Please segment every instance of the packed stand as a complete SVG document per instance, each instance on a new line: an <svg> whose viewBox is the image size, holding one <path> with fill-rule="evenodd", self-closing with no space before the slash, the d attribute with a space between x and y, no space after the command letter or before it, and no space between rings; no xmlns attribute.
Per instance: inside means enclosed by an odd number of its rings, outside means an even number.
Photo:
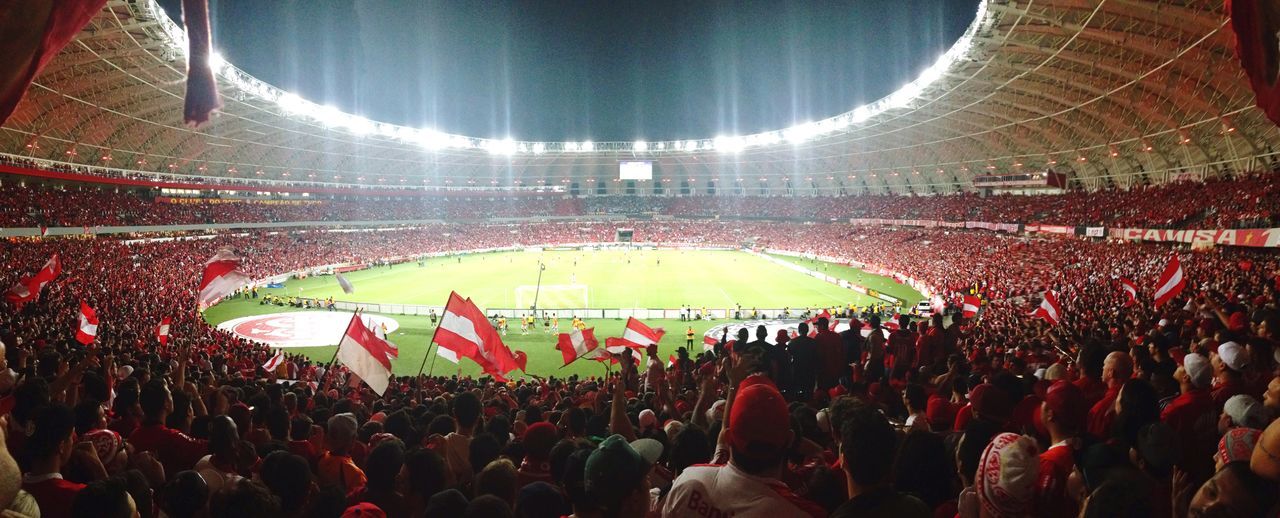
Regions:
<svg viewBox="0 0 1280 518"><path fill-rule="evenodd" d="M398 231L278 233L127 244L105 239L20 240L0 245L0 285L7 286L57 252L66 268L36 303L0 309L0 341L7 345L0 368L0 409L6 416L0 461L0 506L11 515L122 517L277 516L620 516L1274 516L1280 476L1280 381L1276 367L1278 257L1241 248L1189 254L1163 246L1020 238L982 232L868 229L853 226L686 221L628 223L639 241L759 245L840 258L914 278L950 296L976 291L985 301L978 319L899 320L891 333L877 315L860 315L870 332L831 333L822 320L780 337L747 328L704 350L681 350L671 366L651 348L639 367L626 355L608 378L527 378L500 385L487 378L399 377L380 398L342 370L292 354L272 373L261 369L272 351L209 327L191 307L200 266L218 247L234 248L255 277L329 263L508 245L611 240L616 226L603 224L443 225ZM1123 276L1147 287L1176 252L1189 282L1181 296L1156 308L1146 287L1138 303L1127 307L1115 280ZM96 307L102 324L92 350L69 339L81 299ZM1055 327L1027 315L1045 288L1059 292L1063 320ZM166 315L174 318L171 343L157 344L154 326Z"/></svg>

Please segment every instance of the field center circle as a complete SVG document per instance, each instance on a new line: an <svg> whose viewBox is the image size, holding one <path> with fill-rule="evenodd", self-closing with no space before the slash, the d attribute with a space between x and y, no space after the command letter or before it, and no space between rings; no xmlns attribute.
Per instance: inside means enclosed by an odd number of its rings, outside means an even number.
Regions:
<svg viewBox="0 0 1280 518"><path fill-rule="evenodd" d="M218 329L230 332L239 337L268 344L273 347L310 347L335 345L341 338L352 316L352 312L334 311L298 311L248 316L229 320L217 325ZM362 314L360 318L368 326L385 326L385 331L388 335L398 329L399 323L395 319L380 315Z"/></svg>

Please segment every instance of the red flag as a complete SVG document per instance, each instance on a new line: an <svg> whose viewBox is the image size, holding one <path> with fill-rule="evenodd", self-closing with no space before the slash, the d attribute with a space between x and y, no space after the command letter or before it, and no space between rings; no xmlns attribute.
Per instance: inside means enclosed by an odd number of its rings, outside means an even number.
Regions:
<svg viewBox="0 0 1280 518"><path fill-rule="evenodd" d="M81 300L75 339L82 344L88 345L94 341L98 333L98 325L99 321L95 311Z"/></svg>
<svg viewBox="0 0 1280 518"><path fill-rule="evenodd" d="M1280 29L1280 18L1267 12L1274 2L1267 0L1229 0L1226 6L1236 41L1236 54L1254 92L1256 106L1275 124L1280 125L1280 81L1277 74L1280 69L1280 55L1277 51L1277 46L1280 42L1276 34Z"/></svg>
<svg viewBox="0 0 1280 518"><path fill-rule="evenodd" d="M106 5L106 0L27 0L19 4L7 4L5 17L0 17L0 34L5 34L6 38L0 41L0 52L7 58L0 62L0 83L4 88L0 90L0 126L4 123L13 112L31 83L39 73L81 30Z"/></svg>
<svg viewBox="0 0 1280 518"><path fill-rule="evenodd" d="M377 337L360 318L360 313L355 313L352 318L338 346L337 359L372 388L377 395L382 395L388 388L391 370L392 347L384 340Z"/></svg>
<svg viewBox="0 0 1280 518"><path fill-rule="evenodd" d="M981 306L981 300L978 296L967 295L963 297L962 317L967 318L972 318L978 314Z"/></svg>
<svg viewBox="0 0 1280 518"><path fill-rule="evenodd" d="M285 358L283 350L280 350L262 366L265 371L274 372L283 362Z"/></svg>
<svg viewBox="0 0 1280 518"><path fill-rule="evenodd" d="M812 325L816 323L819 318L826 318L830 322L831 320L831 316L829 312L824 309L821 313L807 320L806 322ZM835 325L830 324L828 329L834 329Z"/></svg>
<svg viewBox="0 0 1280 518"><path fill-rule="evenodd" d="M157 327L157 340L162 345L167 345L170 336L171 318L170 316L165 316Z"/></svg>
<svg viewBox="0 0 1280 518"><path fill-rule="evenodd" d="M1124 278L1120 278L1119 280L1122 290L1126 297L1126 301L1123 307L1130 307L1136 303L1136 286L1134 282Z"/></svg>
<svg viewBox="0 0 1280 518"><path fill-rule="evenodd" d="M523 369L516 355L502 342L501 338L480 309L469 299L464 299L456 293L451 293L435 335L435 342L441 348L449 350L458 357L468 357L481 366L485 373L489 374L496 379L505 381L505 374L516 369Z"/></svg>
<svg viewBox="0 0 1280 518"><path fill-rule="evenodd" d="M666 367L668 370L673 368L677 360L676 356L673 354L669 356L669 360Z"/></svg>
<svg viewBox="0 0 1280 518"><path fill-rule="evenodd" d="M20 309L25 303L38 300L43 287L58 277L62 270L59 256L55 253L34 275L26 276L21 279L5 292L5 299Z"/></svg>
<svg viewBox="0 0 1280 518"><path fill-rule="evenodd" d="M1155 299L1154 304L1158 307L1181 293L1185 286L1185 281L1180 263L1176 255L1174 255L1158 279L1155 294Z"/></svg>
<svg viewBox="0 0 1280 518"><path fill-rule="evenodd" d="M713 337L704 335L703 339L704 351L711 351L718 344L718 340Z"/></svg>
<svg viewBox="0 0 1280 518"><path fill-rule="evenodd" d="M586 355L597 348L599 344L597 340L594 336L594 328L588 328L583 330L574 329L569 333L563 333L559 334L557 347L561 352L564 360L564 364L568 365L577 359Z"/></svg>
<svg viewBox="0 0 1280 518"><path fill-rule="evenodd" d="M47 236L49 231L48 227L42 224L40 225L39 226L39 232L41 237L45 237Z"/></svg>
<svg viewBox="0 0 1280 518"><path fill-rule="evenodd" d="M606 338L606 348L611 352L620 352L622 348L644 348L651 344L657 344L666 332L660 328L652 328L631 316L628 320L622 337L615 337Z"/></svg>
<svg viewBox="0 0 1280 518"><path fill-rule="evenodd" d="M215 304L227 295L249 283L250 277L239 270L242 260L229 249L221 249L210 259L206 262L199 288L197 299L197 306L202 310Z"/></svg>
<svg viewBox="0 0 1280 518"><path fill-rule="evenodd" d="M1052 291L1045 291L1044 298L1040 306L1032 312L1031 316L1041 318L1047 321L1051 324L1055 325L1059 323L1061 316L1060 305Z"/></svg>

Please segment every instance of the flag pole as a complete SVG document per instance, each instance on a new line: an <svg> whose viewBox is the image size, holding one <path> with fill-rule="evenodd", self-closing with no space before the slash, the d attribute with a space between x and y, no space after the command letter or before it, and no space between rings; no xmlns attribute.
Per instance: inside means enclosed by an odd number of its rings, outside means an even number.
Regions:
<svg viewBox="0 0 1280 518"><path fill-rule="evenodd" d="M339 343L335 348L335 351L331 359L326 368L326 372L330 371L333 364L335 362L341 347L341 339ZM353 314L352 318L355 319L359 317L359 308ZM345 338L347 329L350 327L350 322L349 320L348 328L344 328L343 337Z"/></svg>
<svg viewBox="0 0 1280 518"><path fill-rule="evenodd" d="M437 325L434 330L431 339L428 344L428 348L426 352L427 355L431 354L432 345L435 345L434 341L439 330L441 326ZM417 375L420 377L423 371L423 369L426 365L427 357L428 356L424 356L423 360ZM434 371L435 356L432 356L432 363L430 372L429 370L429 374ZM444 322L441 320L441 324ZM437 349L438 349L438 345L436 345ZM447 304L446 307L447 310ZM443 320L443 314L442 317Z"/></svg>

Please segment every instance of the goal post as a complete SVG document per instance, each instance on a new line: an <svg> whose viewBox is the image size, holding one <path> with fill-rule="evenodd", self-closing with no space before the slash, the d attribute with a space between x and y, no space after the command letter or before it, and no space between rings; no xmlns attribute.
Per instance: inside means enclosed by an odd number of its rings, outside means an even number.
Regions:
<svg viewBox="0 0 1280 518"><path fill-rule="evenodd" d="M589 307L588 286L579 284L566 284L562 285L543 285L539 294L537 285L525 285L517 286L515 292L516 307L522 310L529 309L534 303L536 295L539 308L553 308L580 309Z"/></svg>

